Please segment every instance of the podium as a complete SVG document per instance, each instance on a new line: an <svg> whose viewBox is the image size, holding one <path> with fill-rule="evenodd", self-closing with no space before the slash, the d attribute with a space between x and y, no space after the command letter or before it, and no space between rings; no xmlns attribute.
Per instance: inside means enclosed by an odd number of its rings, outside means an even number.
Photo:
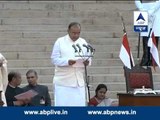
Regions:
<svg viewBox="0 0 160 120"><path fill-rule="evenodd" d="M117 93L117 94L119 101L119 106L160 106L160 94L157 95L153 94L136 94L136 95L129 93Z"/></svg>

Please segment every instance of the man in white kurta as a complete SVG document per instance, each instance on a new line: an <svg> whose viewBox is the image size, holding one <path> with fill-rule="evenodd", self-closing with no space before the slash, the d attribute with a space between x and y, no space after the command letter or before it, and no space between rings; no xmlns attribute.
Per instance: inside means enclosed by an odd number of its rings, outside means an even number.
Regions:
<svg viewBox="0 0 160 120"><path fill-rule="evenodd" d="M149 19L148 32L141 32L141 36L143 37L143 55L141 63L142 66L147 66L151 65L150 56L150 50L148 46L148 39L150 28L152 28L152 30L154 33L156 39L157 45L158 48L158 42L160 35L160 0L149 0L145 1L147 0L142 0L142 4L140 1L141 0L136 0L135 3L136 7L141 11L147 11L149 16Z"/></svg>
<svg viewBox="0 0 160 120"><path fill-rule="evenodd" d="M4 104L2 105L4 106L8 105L6 104L6 100L4 92L5 92L8 81L8 77L7 66L7 61L4 56L0 53L0 86L1 96L0 97L1 97Z"/></svg>
<svg viewBox="0 0 160 120"><path fill-rule="evenodd" d="M86 60L87 57L83 57L88 55L88 51L87 50L83 45L88 43L84 40L85 39L79 37L81 28L79 23L73 22L68 27L68 34L60 38L58 38L54 45L51 57L52 62L55 66L55 72L53 80L54 88L54 96L55 106L85 106L86 104L86 93L85 89L84 72L84 62L86 65L90 64L90 59ZM81 50L76 46L78 45L81 49ZM72 46L75 45L76 49Z"/></svg>

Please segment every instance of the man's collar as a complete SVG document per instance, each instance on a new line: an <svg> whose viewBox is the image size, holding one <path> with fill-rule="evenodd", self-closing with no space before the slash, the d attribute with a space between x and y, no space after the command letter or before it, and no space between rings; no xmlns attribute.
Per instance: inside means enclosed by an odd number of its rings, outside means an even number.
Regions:
<svg viewBox="0 0 160 120"><path fill-rule="evenodd" d="M16 86L14 86L9 83L8 85L12 88L16 88Z"/></svg>

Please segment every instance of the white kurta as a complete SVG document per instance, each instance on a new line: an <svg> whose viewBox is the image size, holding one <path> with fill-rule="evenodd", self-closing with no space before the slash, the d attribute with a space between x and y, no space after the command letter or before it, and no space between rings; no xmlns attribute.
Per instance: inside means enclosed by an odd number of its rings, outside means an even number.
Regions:
<svg viewBox="0 0 160 120"><path fill-rule="evenodd" d="M157 37L159 37L160 35L160 0L156 1L150 1L146 3L142 3L138 0L136 0L135 3L136 7L141 11L147 11L149 15L149 19L148 32L141 32L141 36L147 36L148 38L148 34L151 27L152 27L153 31L154 31L154 35Z"/></svg>
<svg viewBox="0 0 160 120"><path fill-rule="evenodd" d="M4 95L8 81L8 76L7 65L7 61L4 56L0 53L0 61L2 61L2 66L0 68L0 91L2 91L1 96L2 94L2 100L4 103L4 105L2 106L4 106L8 105L6 104L5 93Z"/></svg>
<svg viewBox="0 0 160 120"><path fill-rule="evenodd" d="M59 90L56 89L61 89L61 93L60 91L54 94L56 100L61 100L63 101L56 102L55 105L56 106L65 106L65 104L57 105L56 103L63 103L64 99L65 101L65 103L73 103L72 105L66 104L66 106L84 106L84 100L81 105L79 101L79 97L74 97L74 99L70 98L69 100L67 94L68 92L68 94L72 93L73 96L76 96L77 91L81 90L84 92L80 92L81 97L84 97L86 93L84 91L85 87L84 74L84 65L83 65L80 67L69 66L68 64L68 60L72 59L73 60L81 59L81 57L76 57L77 54L72 46L74 44L79 44L83 52L83 55L88 55L87 49L83 47L83 44L87 44L87 43L84 39L80 38L74 42L70 39L69 35L67 35L65 36L57 39L57 40L54 45L51 57L52 62L55 66L55 74L53 80L54 85L56 85L55 88L55 92ZM77 103L74 102L78 101L77 102ZM58 86L60 87L57 87Z"/></svg>

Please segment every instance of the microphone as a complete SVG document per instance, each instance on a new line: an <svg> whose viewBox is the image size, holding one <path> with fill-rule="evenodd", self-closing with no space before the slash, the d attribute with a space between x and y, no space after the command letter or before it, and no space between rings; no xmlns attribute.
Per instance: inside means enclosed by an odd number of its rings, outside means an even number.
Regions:
<svg viewBox="0 0 160 120"><path fill-rule="evenodd" d="M76 44L77 48L78 46L79 51L80 53L82 49L81 48L79 44Z"/></svg>
<svg viewBox="0 0 160 120"><path fill-rule="evenodd" d="M92 46L88 44L89 49L90 47L91 52L94 52L95 50Z"/></svg>
<svg viewBox="0 0 160 120"><path fill-rule="evenodd" d="M88 53L90 48L86 45L86 44L83 44L83 48L84 46L87 50Z"/></svg>
<svg viewBox="0 0 160 120"><path fill-rule="evenodd" d="M78 53L78 51L75 45L73 43L72 47L74 48L76 54L77 51Z"/></svg>

